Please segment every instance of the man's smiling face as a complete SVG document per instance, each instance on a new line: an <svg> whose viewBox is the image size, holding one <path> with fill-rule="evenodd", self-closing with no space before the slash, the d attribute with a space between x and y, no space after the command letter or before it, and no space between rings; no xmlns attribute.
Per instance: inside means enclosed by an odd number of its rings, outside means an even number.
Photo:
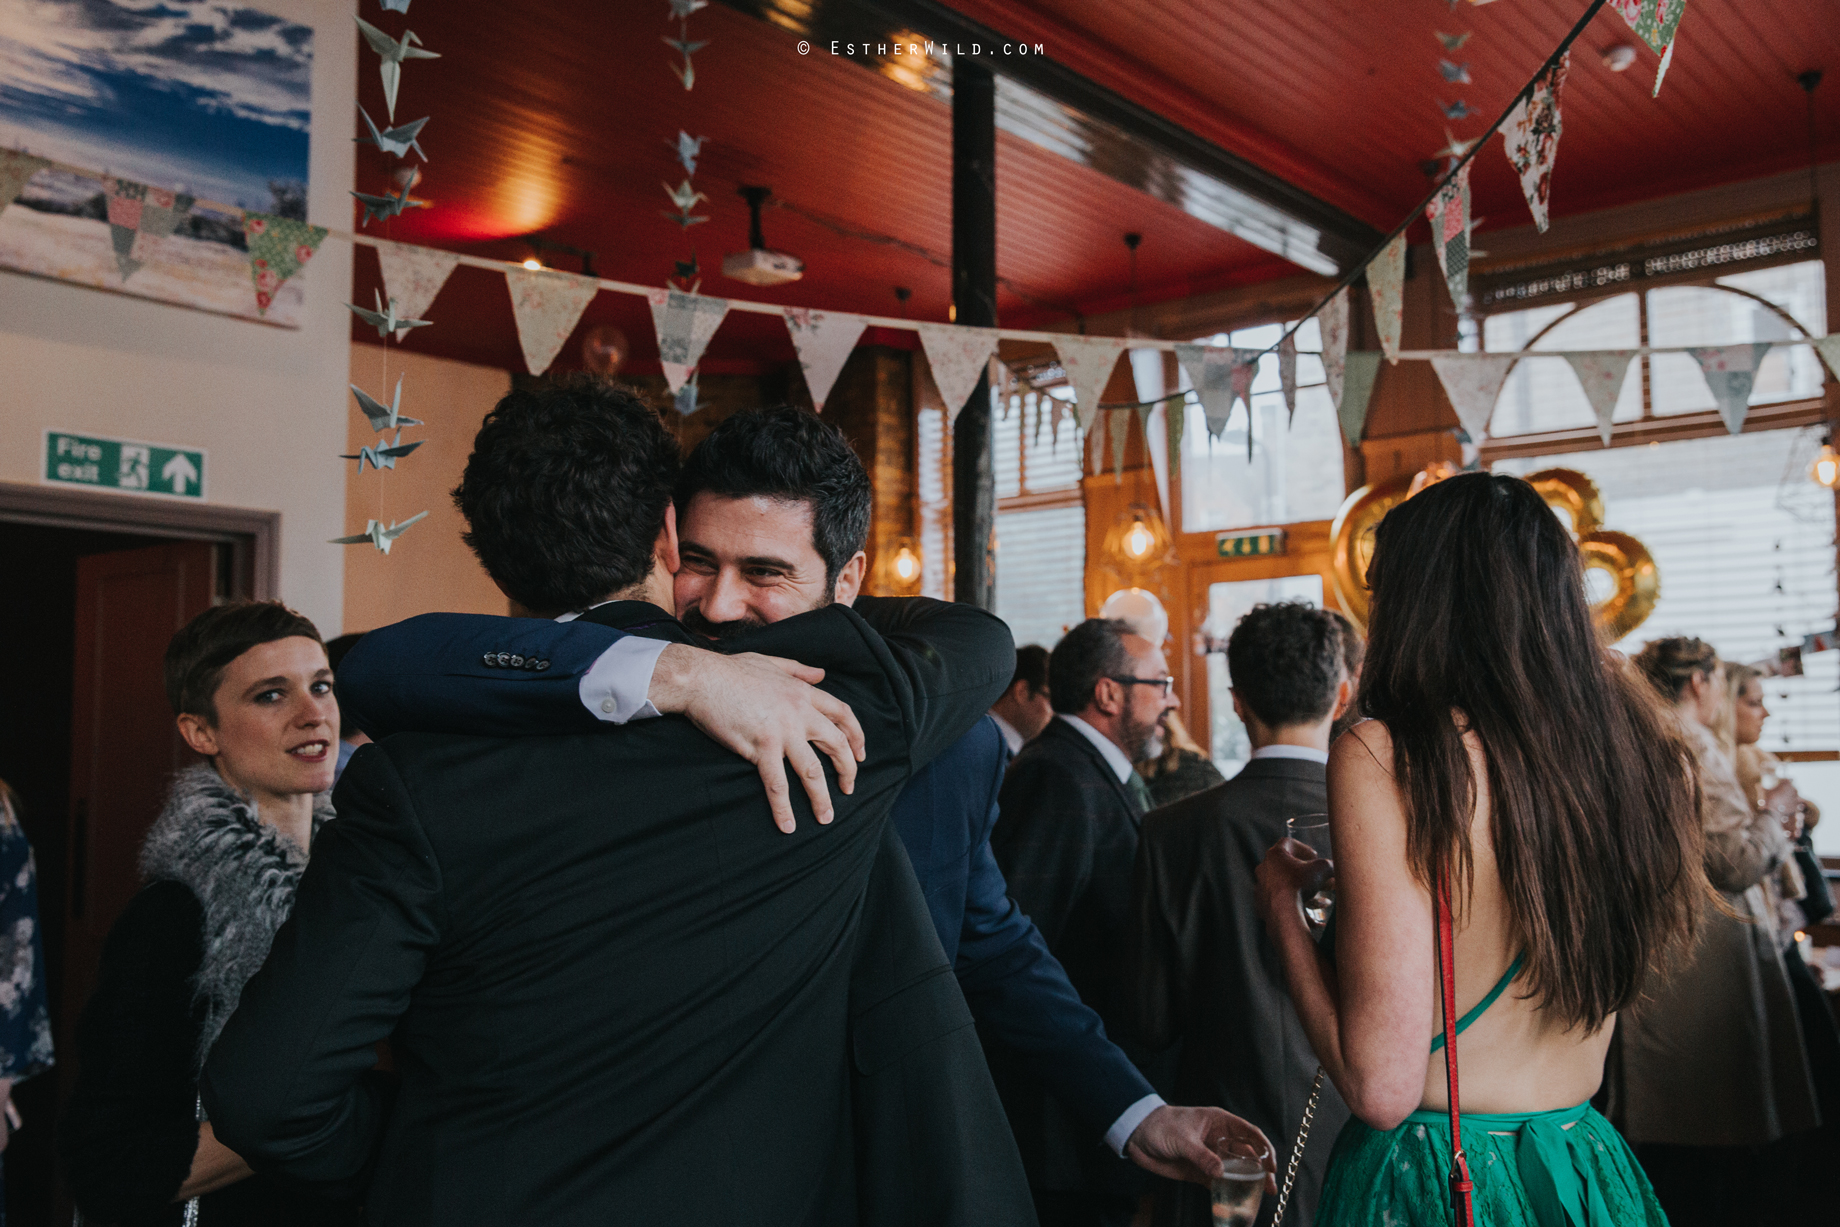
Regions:
<svg viewBox="0 0 1840 1227"><path fill-rule="evenodd" d="M861 553L845 565L833 584L814 542L812 503L761 496L727 497L706 492L696 494L686 506L679 527L680 569L675 576L675 599L680 620L695 633L722 638L824 606L834 601L853 602L861 582Z"/></svg>

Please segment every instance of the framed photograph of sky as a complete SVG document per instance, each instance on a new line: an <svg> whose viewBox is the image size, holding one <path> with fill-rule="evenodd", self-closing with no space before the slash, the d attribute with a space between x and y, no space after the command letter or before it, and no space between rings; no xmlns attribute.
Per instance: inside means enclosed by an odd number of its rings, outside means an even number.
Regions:
<svg viewBox="0 0 1840 1227"><path fill-rule="evenodd" d="M0 180L30 174L0 217L0 267L284 326L297 326L304 296L299 277L286 280L259 304L245 239L244 211L305 221L309 159L312 29L248 6L205 0L0 0Z"/></svg>

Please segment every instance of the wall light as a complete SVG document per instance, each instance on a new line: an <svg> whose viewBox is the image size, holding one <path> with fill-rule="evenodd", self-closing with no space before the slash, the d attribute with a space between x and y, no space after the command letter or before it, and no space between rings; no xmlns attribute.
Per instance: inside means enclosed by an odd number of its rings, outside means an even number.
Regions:
<svg viewBox="0 0 1840 1227"><path fill-rule="evenodd" d="M1169 550L1169 536L1158 513L1143 504L1134 504L1119 515L1117 522L1107 536L1105 547L1106 553L1119 564L1132 569L1159 565Z"/></svg>
<svg viewBox="0 0 1840 1227"><path fill-rule="evenodd" d="M1830 437L1824 437L1821 449L1809 468L1809 476L1812 481L1829 489L1840 488L1840 452L1836 452Z"/></svg>
<svg viewBox="0 0 1840 1227"><path fill-rule="evenodd" d="M895 553L893 561L893 571L896 578L904 585L912 583L919 578L922 568L921 559L911 540L903 537Z"/></svg>

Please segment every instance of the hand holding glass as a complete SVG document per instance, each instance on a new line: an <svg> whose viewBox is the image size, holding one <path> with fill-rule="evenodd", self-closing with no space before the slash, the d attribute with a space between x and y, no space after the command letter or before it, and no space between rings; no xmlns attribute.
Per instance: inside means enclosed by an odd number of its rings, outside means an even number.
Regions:
<svg viewBox="0 0 1840 1227"><path fill-rule="evenodd" d="M1212 1216L1215 1227L1249 1227L1257 1217L1262 1198L1270 1183L1276 1166L1269 1145L1262 1137L1255 1141L1242 1137L1222 1137L1213 1144L1222 1162L1222 1172L1212 1181Z"/></svg>
<svg viewBox="0 0 1840 1227"><path fill-rule="evenodd" d="M1319 858L1332 864L1333 851L1327 815L1322 813L1297 816L1287 820L1287 836L1309 846ZM1332 872L1324 878L1313 892L1306 893L1303 899L1303 909L1313 936L1320 936L1327 924L1334 906L1334 881Z"/></svg>

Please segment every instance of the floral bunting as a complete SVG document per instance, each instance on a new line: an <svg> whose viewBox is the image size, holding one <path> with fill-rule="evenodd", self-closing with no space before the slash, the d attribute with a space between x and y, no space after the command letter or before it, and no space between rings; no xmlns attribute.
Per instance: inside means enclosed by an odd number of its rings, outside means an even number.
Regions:
<svg viewBox="0 0 1840 1227"><path fill-rule="evenodd" d="M1515 354L1453 353L1434 357L1431 361L1461 424L1472 440L1479 443L1483 437L1506 379L1519 356Z"/></svg>
<svg viewBox="0 0 1840 1227"><path fill-rule="evenodd" d="M1403 285L1406 257L1406 233L1402 231L1390 241L1367 267L1367 277L1377 330L1383 351L1389 363L1397 364L1399 354L1403 311Z"/></svg>
<svg viewBox="0 0 1840 1227"><path fill-rule="evenodd" d="M395 300L401 313L409 317L420 317L429 307L459 262L459 254L418 246L379 240L376 246L386 297Z"/></svg>
<svg viewBox="0 0 1840 1227"><path fill-rule="evenodd" d="M1179 344L1175 348L1176 355L1198 397L1205 416L1209 438L1218 438L1224 431L1230 416L1233 399L1233 370L1235 350L1192 344Z"/></svg>
<svg viewBox="0 0 1840 1227"><path fill-rule="evenodd" d="M510 268L505 273L521 348L530 374L541 375L549 368L599 287L597 279L553 271Z"/></svg>
<svg viewBox="0 0 1840 1227"><path fill-rule="evenodd" d="M1543 233L1547 230L1552 169L1562 125L1559 99L1570 61L1569 51L1537 76L1530 92L1519 101L1506 118L1502 131L1506 156L1515 170L1537 229Z"/></svg>
<svg viewBox="0 0 1840 1227"><path fill-rule="evenodd" d="M1097 423L1097 411L1106 385L1127 342L1121 338L1061 336L1053 343L1075 394L1074 411L1082 431L1092 431Z"/></svg>
<svg viewBox="0 0 1840 1227"><path fill-rule="evenodd" d="M1324 370L1325 383L1332 400L1339 410L1343 397L1345 356L1347 352L1349 320L1349 291L1345 288L1334 295L1318 314L1321 343L1321 359Z"/></svg>
<svg viewBox="0 0 1840 1227"><path fill-rule="evenodd" d="M1465 163L1455 176L1446 184L1426 210L1432 231L1432 245L1454 304L1462 311L1466 306L1470 240L1470 214L1469 163Z"/></svg>
<svg viewBox="0 0 1840 1227"><path fill-rule="evenodd" d="M40 170L52 164L48 159L9 149L0 149L0 210L4 209L14 201L29 180Z"/></svg>
<svg viewBox="0 0 1840 1227"><path fill-rule="evenodd" d="M816 411L821 413L826 399L840 372L866 327L866 321L860 316L793 308L785 311L784 316Z"/></svg>
<svg viewBox="0 0 1840 1227"><path fill-rule="evenodd" d="M1294 421L1297 395L1297 352L1294 333L1288 331L1281 337L1278 348L1278 364L1281 393L1287 414L1287 423Z"/></svg>
<svg viewBox="0 0 1840 1227"><path fill-rule="evenodd" d="M1631 350L1572 352L1564 355L1572 368L1593 410L1601 440L1608 447L1612 436L1614 411L1621 394L1630 363L1637 351Z"/></svg>
<svg viewBox="0 0 1840 1227"><path fill-rule="evenodd" d="M1358 448L1364 436L1365 421L1383 355L1376 351L1356 351L1346 354L1342 392L1337 405L1337 415L1350 448Z"/></svg>
<svg viewBox="0 0 1840 1227"><path fill-rule="evenodd" d="M682 388L699 363L704 350L729 310L726 299L687 294L673 290L653 289L647 295L654 321L663 369L671 391L675 394Z"/></svg>
<svg viewBox="0 0 1840 1227"><path fill-rule="evenodd" d="M163 238L172 235L180 222L191 210L195 197L117 178L105 179L106 209L117 266L124 282L144 265L147 253L140 243L141 237Z"/></svg>
<svg viewBox="0 0 1840 1227"><path fill-rule="evenodd" d="M259 313L265 314L279 288L302 267L309 262L328 233L327 229L296 219L246 211L244 218L244 232Z"/></svg>
<svg viewBox="0 0 1840 1227"><path fill-rule="evenodd" d="M1720 414L1730 434L1741 433L1748 410L1748 402L1753 388L1756 372L1772 343L1765 341L1714 347L1700 347L1687 350L1699 366L1709 388L1718 404Z"/></svg>
<svg viewBox="0 0 1840 1227"><path fill-rule="evenodd" d="M975 389L980 376L986 372L989 359L996 353L999 334L996 329L932 323L915 324L935 383L946 409L949 424L954 423ZM1058 400L1052 420L1053 435L1057 438L1062 407Z"/></svg>

